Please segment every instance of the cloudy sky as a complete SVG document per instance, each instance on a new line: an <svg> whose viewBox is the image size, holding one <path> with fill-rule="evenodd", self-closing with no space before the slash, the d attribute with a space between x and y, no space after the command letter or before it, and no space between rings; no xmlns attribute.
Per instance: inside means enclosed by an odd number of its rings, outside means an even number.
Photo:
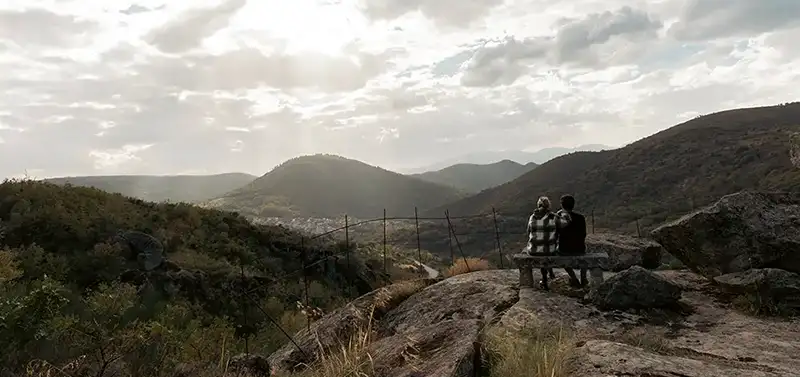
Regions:
<svg viewBox="0 0 800 377"><path fill-rule="evenodd" d="M170 2L113 0L0 0L0 177L24 174L40 178L64 175L204 173L240 171L262 174L279 162L299 154L336 153L393 169L423 165L456 155L483 150L534 150L546 147L601 143L618 147L695 116L729 108L787 102L800 99L800 0L215 0Z"/></svg>

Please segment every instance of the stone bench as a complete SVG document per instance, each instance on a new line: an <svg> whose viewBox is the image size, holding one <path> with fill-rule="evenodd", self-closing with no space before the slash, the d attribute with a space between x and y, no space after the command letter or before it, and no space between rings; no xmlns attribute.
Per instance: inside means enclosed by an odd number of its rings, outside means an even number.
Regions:
<svg viewBox="0 0 800 377"><path fill-rule="evenodd" d="M608 269L609 257L607 253L589 253L582 255L572 256L549 254L534 254L520 253L512 256L512 259L519 268L520 276L520 287L534 287L533 269L566 268L570 268L577 270L584 268L590 271L591 284L594 286L603 282L603 270Z"/></svg>

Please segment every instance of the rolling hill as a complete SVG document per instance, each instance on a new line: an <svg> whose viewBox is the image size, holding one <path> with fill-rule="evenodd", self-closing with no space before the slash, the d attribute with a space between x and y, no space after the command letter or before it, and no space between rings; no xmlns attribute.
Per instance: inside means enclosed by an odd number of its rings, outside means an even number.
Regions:
<svg viewBox="0 0 800 377"><path fill-rule="evenodd" d="M648 227L678 216L698 206L708 204L726 194L744 190L800 190L800 170L794 167L790 159L790 135L800 130L800 102L775 106L728 110L692 119L616 150L597 152L576 152L556 158L510 182L440 207L428 212L436 215L446 208L454 215L460 215L491 211L492 205L505 216L527 216L534 207L538 196L549 195L554 201L565 192L576 195L578 210L588 214L594 209L598 227L635 229L637 218L641 227Z"/></svg>
<svg viewBox="0 0 800 377"><path fill-rule="evenodd" d="M522 164L532 163L541 164L559 156L573 152L582 151L593 151L610 150L616 148L610 146L599 144L585 144L573 148L557 147L551 147L531 152L517 150L495 151L483 151L470 153L440 161L430 165L422 167L400 170L405 174L418 174L426 172L440 170L452 165L463 164L490 164L505 160L510 160Z"/></svg>
<svg viewBox="0 0 800 377"><path fill-rule="evenodd" d="M260 217L338 217L346 214L358 218L376 218L382 216L385 208L388 216L413 216L415 205L420 211L462 198L464 194L453 188L406 176L354 160L332 155L315 155L298 157L287 161L251 183L203 204L207 207L236 211L242 214Z"/></svg>
<svg viewBox="0 0 800 377"><path fill-rule="evenodd" d="M92 187L109 192L137 198L147 201L160 202L164 201L193 203L210 199L252 182L256 177L248 174L240 173L227 173L214 175L186 175L164 176L136 175L104 176L87 176L67 177L44 179L45 182L63 185L68 183L74 186Z"/></svg>
<svg viewBox="0 0 800 377"><path fill-rule="evenodd" d="M305 319L294 304L303 298L305 289L312 289L311 305L328 310L385 284L385 274L369 266L352 245L303 238L303 234L278 226L256 226L238 214L205 209L182 203L153 203L85 187L66 187L39 181L7 181L0 183L0 351L0 376L24 375L40 359L59 366L80 361L76 375L101 375L110 358L125 356L125 362L113 367L122 375L157 375L156 370L170 376L180 363L213 364L245 350L248 345L268 353L284 344L285 337L269 320L278 317L281 327L292 333L305 326ZM135 250L113 239L116 232L136 229L156 237L162 244L166 261L151 271L141 270ZM330 258L334 253L340 256L347 250L354 254L346 258ZM198 351L191 354L182 351L185 347ZM201 350L219 349L225 344L224 350L215 352Z"/></svg>
<svg viewBox="0 0 800 377"><path fill-rule="evenodd" d="M431 182L454 187L462 191L470 193L477 193L483 190L503 184L512 180L531 170L537 166L536 162L523 165L510 160L504 160L490 164L472 164L466 163L453 165L440 170L411 175L411 176Z"/></svg>

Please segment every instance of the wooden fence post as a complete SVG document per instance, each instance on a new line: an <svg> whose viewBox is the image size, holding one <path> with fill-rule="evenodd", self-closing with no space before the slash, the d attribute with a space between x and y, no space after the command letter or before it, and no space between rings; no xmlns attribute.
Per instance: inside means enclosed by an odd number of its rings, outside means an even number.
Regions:
<svg viewBox="0 0 800 377"><path fill-rule="evenodd" d="M455 233L455 230L450 219L449 214L449 210L445 212L447 221L448 222L448 226L453 238L456 242L458 248L467 269L467 272L471 272L471 269L469 267L468 262L466 258L457 236Z"/></svg>
<svg viewBox="0 0 800 377"><path fill-rule="evenodd" d="M421 252L421 244L420 239L419 224L418 209L415 205L414 211L415 209L415 218L416 236L417 246L418 256L418 260L421 264L422 263Z"/></svg>
<svg viewBox="0 0 800 377"><path fill-rule="evenodd" d="M496 211L494 207L492 207L493 220L494 224L495 236L499 255L500 259L500 268L503 269L504 267L503 257L501 244L500 240L499 229L498 227Z"/></svg>
<svg viewBox="0 0 800 377"><path fill-rule="evenodd" d="M591 218L592 234L596 233L595 232L595 212L594 207L591 211Z"/></svg>
<svg viewBox="0 0 800 377"><path fill-rule="evenodd" d="M306 308L307 330L310 331L310 322L311 320L308 312L310 307L309 302L308 290L309 288L307 272L306 252L305 249L305 237L301 235L301 249L302 269L303 273L304 295L305 306Z"/></svg>
<svg viewBox="0 0 800 377"><path fill-rule="evenodd" d="M345 245L346 261L348 269L350 268L350 259L349 240L349 221L348 216L349 215L345 214Z"/></svg>
<svg viewBox="0 0 800 377"><path fill-rule="evenodd" d="M383 214L383 272L387 274L387 265L386 246L387 248L386 241L386 210L384 207Z"/></svg>

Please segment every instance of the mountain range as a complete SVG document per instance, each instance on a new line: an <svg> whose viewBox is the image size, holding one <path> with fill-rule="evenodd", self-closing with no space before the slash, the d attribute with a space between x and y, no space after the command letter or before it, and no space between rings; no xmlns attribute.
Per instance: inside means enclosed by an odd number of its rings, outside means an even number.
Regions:
<svg viewBox="0 0 800 377"><path fill-rule="evenodd" d="M414 216L414 207L424 210L465 197L465 193L453 187L403 175L358 161L334 155L314 155L294 158L285 162L263 176L244 186L203 204L205 207L236 211L243 214L260 217L339 217L346 214L359 218L372 218L381 217L385 209L388 217Z"/></svg>
<svg viewBox="0 0 800 377"><path fill-rule="evenodd" d="M794 167L790 158L790 134L800 131L800 102L783 105L729 110L695 118L618 149L598 152L575 152L552 159L514 180L455 202L430 210L431 215L447 209L454 215L490 212L493 208L507 216L526 216L534 207L539 195L549 195L553 200L566 193L575 194L580 211L597 214L598 226L634 229L636 220L643 227L660 223L718 199L724 195L743 190L800 190L800 170Z"/></svg>
<svg viewBox="0 0 800 377"><path fill-rule="evenodd" d="M533 169L538 165L536 163L530 162L524 165L510 160L503 160L490 164L484 164L462 163L449 166L440 170L426 172L418 174L411 174L410 176L422 179L431 182L451 186L468 193L476 193L512 180Z"/></svg>
<svg viewBox="0 0 800 377"><path fill-rule="evenodd" d="M557 147L551 147L531 152L515 150L474 152L443 160L436 163L421 167L408 169L398 170L402 173L409 174L418 174L426 172L441 170L453 165L462 164L473 164L482 165L491 164L506 160L513 161L525 165L529 163L542 164L556 157L566 154L578 151L597 151L614 149L614 147L600 144L585 144L573 148Z"/></svg>
<svg viewBox="0 0 800 377"><path fill-rule="evenodd" d="M800 131L800 102L783 105L729 110L695 118L620 148L598 151L574 151L551 159L541 164L520 162L534 157L503 159L490 164L470 163L477 155L466 155L464 161L434 171L404 175L358 161L331 155L302 156L287 161L260 177L236 173L224 175L191 177L183 176L161 177L134 176L96 177L72 177L47 180L59 184L85 185L153 201L166 200L196 202L208 207L230 210L258 217L337 217L346 214L361 218L378 218L386 208L387 216L413 216L415 206L424 216L439 217L446 208L455 216L489 212L494 208L504 217L525 217L532 209L538 196L547 194L555 201L564 193L575 194L580 211L595 214L598 228L629 229L653 225L715 200L723 195L742 190L800 190L800 172L791 164L789 140L791 133ZM598 144L573 149L603 149ZM500 152L488 152L480 158L496 155ZM549 154L564 150L551 148Z"/></svg>
<svg viewBox="0 0 800 377"><path fill-rule="evenodd" d="M219 196L244 185L256 179L256 176L242 173L226 173L214 175L185 175L163 176L141 175L93 176L81 176L44 179L45 182L61 185L69 184L75 186L93 187L107 192L118 193L148 201L157 202L169 201L194 203Z"/></svg>

